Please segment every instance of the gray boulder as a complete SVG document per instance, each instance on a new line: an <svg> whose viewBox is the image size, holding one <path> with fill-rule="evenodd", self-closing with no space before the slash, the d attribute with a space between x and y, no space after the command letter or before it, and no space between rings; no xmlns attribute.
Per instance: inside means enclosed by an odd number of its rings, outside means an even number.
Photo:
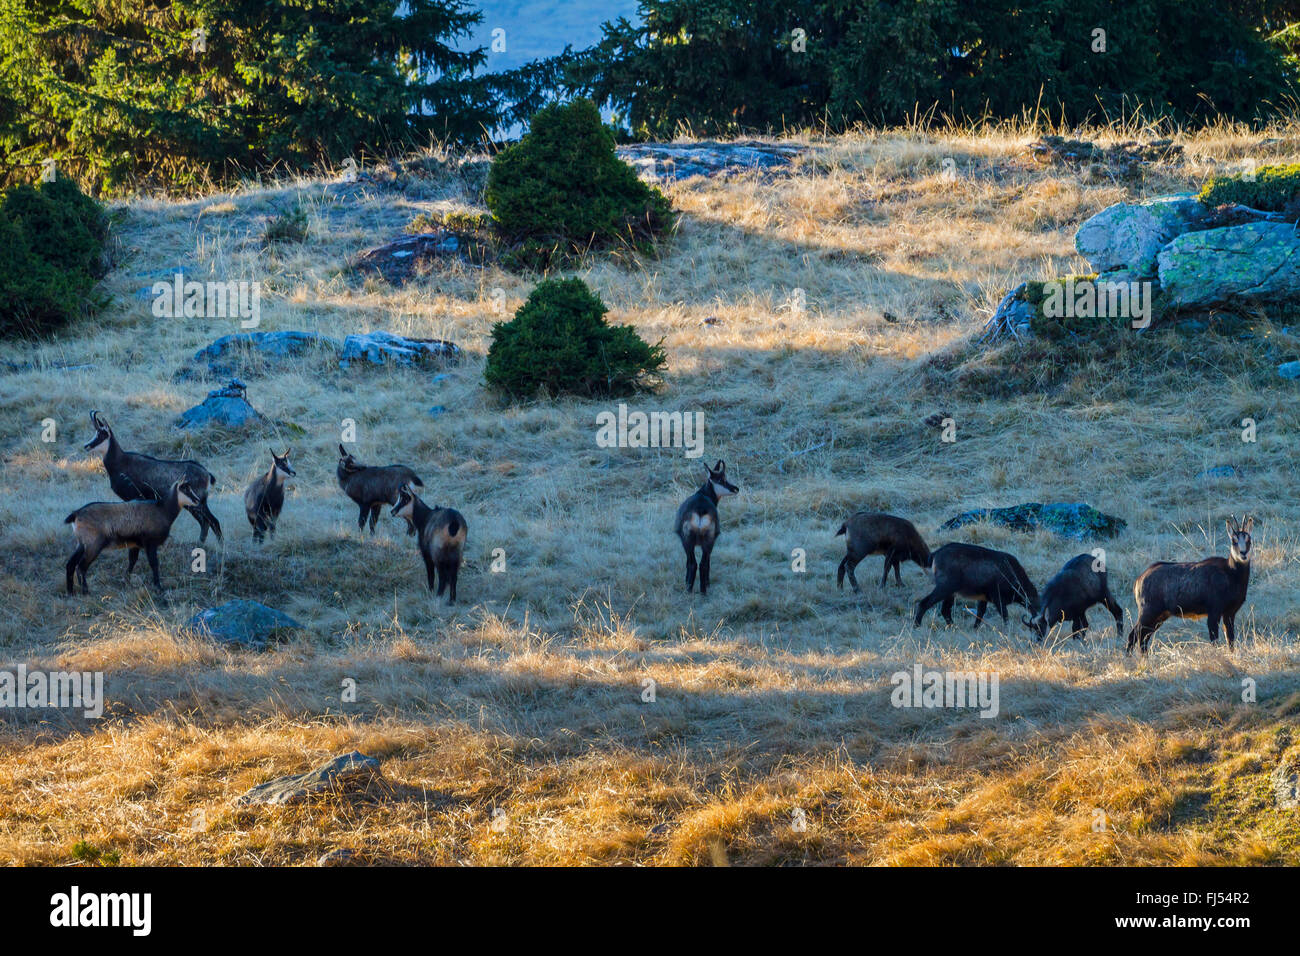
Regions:
<svg viewBox="0 0 1300 956"><path fill-rule="evenodd" d="M271 369L324 351L336 356L342 348L337 340L312 332L287 330L283 331L242 333L223 336L195 354L193 364L211 374L220 376L245 375L261 370Z"/></svg>
<svg viewBox="0 0 1300 956"><path fill-rule="evenodd" d="M302 625L284 613L254 601L241 599L203 610L192 617L186 625L188 630L228 645L259 650L266 649L271 642L286 636L286 632L302 629Z"/></svg>
<svg viewBox="0 0 1300 956"><path fill-rule="evenodd" d="M1063 537L1080 541L1105 539L1117 536L1127 525L1123 519L1108 515L1084 503L1028 503L1004 508L972 510L956 515L941 526L941 530L953 530L977 523L987 522L1018 531L1048 530Z"/></svg>
<svg viewBox="0 0 1300 956"><path fill-rule="evenodd" d="M1142 277L1153 277L1157 272L1157 255L1171 240L1195 227L1205 210L1201 203L1191 194L1178 194L1136 203L1121 203L1110 206L1084 222L1076 232L1075 241L1076 250L1087 259L1097 272L1126 269Z"/></svg>
<svg viewBox="0 0 1300 956"><path fill-rule="evenodd" d="M411 366L442 366L459 364L462 351L453 343L441 340L409 338L384 331L375 331L370 333L350 335L345 338L339 365L346 370L352 362L362 361L375 365L393 364Z"/></svg>
<svg viewBox="0 0 1300 956"><path fill-rule="evenodd" d="M201 428L213 425L235 428L264 422L265 418L246 401L246 386L237 379L232 379L226 386L211 391L202 403L187 410L176 419L174 426L181 429Z"/></svg>
<svg viewBox="0 0 1300 956"><path fill-rule="evenodd" d="M473 244L468 238L449 231L441 230L404 236L363 253L356 258L354 265L355 271L378 275L391 284L400 285L427 271L439 260L453 260L474 263Z"/></svg>
<svg viewBox="0 0 1300 956"><path fill-rule="evenodd" d="M685 179L695 176L725 176L749 170L772 171L788 166L806 147L790 144L779 144L750 141L727 143L704 141L690 144L664 143L636 144L617 147L616 154L633 166L641 177L652 181Z"/></svg>
<svg viewBox="0 0 1300 956"><path fill-rule="evenodd" d="M1272 778L1275 800L1279 808L1290 810L1300 809L1300 771L1293 762L1289 763L1285 762L1275 768Z"/></svg>
<svg viewBox="0 0 1300 956"><path fill-rule="evenodd" d="M1300 298L1300 232L1292 225L1273 222L1253 222L1240 225L1183 234L1172 240L1158 255L1159 277L1165 304L1174 309L1203 308L1245 300L1280 301Z"/></svg>
<svg viewBox="0 0 1300 956"><path fill-rule="evenodd" d="M338 757L309 772L277 778L254 787L236 799L236 806L252 806L256 805L279 806L291 804L317 794L349 788L362 789L373 780L380 776L380 763L378 759L354 751Z"/></svg>

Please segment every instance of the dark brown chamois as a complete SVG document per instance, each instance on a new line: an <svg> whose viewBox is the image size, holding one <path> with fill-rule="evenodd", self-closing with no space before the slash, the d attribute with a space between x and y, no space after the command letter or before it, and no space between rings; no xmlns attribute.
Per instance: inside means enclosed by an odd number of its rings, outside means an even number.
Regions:
<svg viewBox="0 0 1300 956"><path fill-rule="evenodd" d="M369 515L369 529L374 533L376 522L384 505L393 505L397 500L399 491L404 484L423 489L423 483L411 468L402 465L368 466L361 464L339 444L340 459L337 469L338 482L342 490L360 507L358 523L359 530L363 530ZM407 534L415 534L414 526L408 521Z"/></svg>
<svg viewBox="0 0 1300 956"><path fill-rule="evenodd" d="M96 502L85 505L67 516L64 523L72 524L79 544L65 566L67 592L74 593L73 576L77 575L83 594L88 593L86 571L104 549L128 548L127 583L141 550L145 549L156 589L163 591L159 574L158 549L168 538L173 524L181 509L195 506L199 500L185 480L175 481L161 500L139 500L124 502Z"/></svg>
<svg viewBox="0 0 1300 956"><path fill-rule="evenodd" d="M948 543L933 553L932 561L935 589L917 604L913 624L919 626L926 611L938 603L946 623L953 625L951 613L956 595L978 601L974 627L981 625L988 603L992 604L1006 622L1008 618L1007 607L1015 602L1023 605L1033 614L1039 613L1038 593L1018 560L1010 554L971 544Z"/></svg>
<svg viewBox="0 0 1300 956"><path fill-rule="evenodd" d="M207 502L209 492L216 482L215 476L196 461L159 459L145 454L123 450L110 427L97 410L91 410L90 416L95 436L83 446L85 450L99 449L112 489L123 501L162 499L177 480L185 480L191 489L194 504L187 508L198 522L200 530L199 542L205 542L209 529L222 541L221 525L209 509Z"/></svg>
<svg viewBox="0 0 1300 956"><path fill-rule="evenodd" d="M392 509L391 515L404 518L417 532L419 549L426 568L428 588L439 596L449 589L448 604L455 604L459 570L461 566L467 537L467 526L462 515L454 509L428 506L405 484L399 490L397 500Z"/></svg>
<svg viewBox="0 0 1300 956"><path fill-rule="evenodd" d="M837 573L837 586L842 588L846 572L854 592L860 591L854 572L856 565L869 555L884 555L884 566L880 586L885 587L892 566L897 583L901 584L900 564L909 559L925 570L931 566L930 551L914 525L905 519L882 513L861 511L853 514L842 524L836 535L846 535L847 554L840 564Z"/></svg>
<svg viewBox="0 0 1300 956"><path fill-rule="evenodd" d="M1227 521L1230 549L1229 558L1215 556L1196 562L1157 562L1148 567L1135 581L1134 594L1138 609L1136 623L1129 633L1125 653L1130 653L1135 645L1139 645L1141 654L1146 655L1155 630L1171 616L1187 619L1206 618L1210 642L1217 642L1220 619L1224 622L1229 650L1233 648L1235 637L1235 615L1245 601L1249 581L1252 516L1239 526L1231 516Z"/></svg>
<svg viewBox="0 0 1300 956"><path fill-rule="evenodd" d="M701 554L698 564L701 596L707 594L710 577L710 555L720 531L717 503L720 498L738 493L738 487L727 480L725 462L719 460L713 468L706 465L706 478L700 489L682 503L676 514L675 531L686 553L686 584L688 592L693 590L697 568L695 549L699 547Z"/></svg>
<svg viewBox="0 0 1300 956"><path fill-rule="evenodd" d="M1071 623L1071 636L1080 640L1088 631L1087 609L1102 603L1115 619L1117 637L1122 633L1123 609L1109 592L1107 572L1101 558L1090 554L1080 554L1067 562L1059 572L1048 581L1043 590L1038 614L1032 617L1025 616L1023 621L1037 632L1036 640L1041 641L1053 626L1067 620Z"/></svg>
<svg viewBox="0 0 1300 956"><path fill-rule="evenodd" d="M288 449L282 455L278 455L270 448L272 464L268 472L255 479L245 491L244 499L247 517L252 527L255 542L261 543L268 532L273 537L283 507L286 478L297 476L290 462L290 453Z"/></svg>

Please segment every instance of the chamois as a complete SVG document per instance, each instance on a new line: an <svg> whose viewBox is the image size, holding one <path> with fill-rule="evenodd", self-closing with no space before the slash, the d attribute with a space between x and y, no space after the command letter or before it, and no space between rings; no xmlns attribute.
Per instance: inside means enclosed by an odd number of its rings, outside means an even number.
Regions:
<svg viewBox="0 0 1300 956"><path fill-rule="evenodd" d="M396 504L401 487L408 484L423 489L423 483L410 468L402 465L368 466L361 464L339 443L340 460L337 469L337 478L341 489L360 507L358 529L364 531L367 516L372 534L383 506ZM413 524L408 521L407 533L413 536L416 532Z"/></svg>
<svg viewBox="0 0 1300 956"><path fill-rule="evenodd" d="M698 491L684 501L677 511L675 522L675 531L686 553L686 585L689 593L693 590L697 567L695 549L699 547L701 554L698 564L701 596L707 594L710 575L710 555L720 531L717 503L721 497L738 493L738 487L727 480L725 461L719 460L713 468L706 465L706 479Z"/></svg>
<svg viewBox="0 0 1300 956"><path fill-rule="evenodd" d="M462 561L467 535L467 526L462 515L452 508L429 507L411 489L409 485L402 485L390 514L404 518L418 532L418 546L426 568L428 588L439 596L449 588L448 605L455 604L458 574Z"/></svg>
<svg viewBox="0 0 1300 956"><path fill-rule="evenodd" d="M1038 593L1018 560L1010 554L971 544L948 543L932 554L932 568L936 587L916 605L914 625L919 626L925 613L936 604L941 604L941 612L947 624L952 625L951 612L956 595L978 601L974 626L979 627L990 601L1006 623L1008 605L1019 602L1035 615L1039 610Z"/></svg>
<svg viewBox="0 0 1300 956"><path fill-rule="evenodd" d="M85 450L99 449L113 491L124 501L147 500L161 500L177 480L185 480L191 489L194 503L188 507L200 527L199 543L206 540L209 529L222 541L221 526L206 504L209 491L216 482L216 477L196 461L159 459L145 454L123 450L110 427L97 410L91 410L90 416L95 436L83 446Z"/></svg>
<svg viewBox="0 0 1300 956"><path fill-rule="evenodd" d="M1087 609L1102 603L1115 619L1117 636L1122 634L1123 609L1109 592L1106 569L1096 567L1098 559L1091 554L1080 554L1067 562L1059 572L1048 581L1043 590L1038 614L1034 617L1024 616L1023 621L1037 632L1036 640L1041 641L1053 626L1068 619L1071 623L1071 636L1080 640L1088 631Z"/></svg>
<svg viewBox="0 0 1300 956"><path fill-rule="evenodd" d="M279 456L269 448L273 461L269 471L255 479L245 491L244 499L247 517L252 527L255 542L261 543L268 531L273 538L278 519L284 503L284 489L287 478L297 476L289 460L289 449Z"/></svg>
<svg viewBox="0 0 1300 956"><path fill-rule="evenodd" d="M162 587L159 575L158 549L168 538L173 524L181 509L194 507L201 501L184 479L174 482L161 500L136 500L124 502L96 502L85 505L67 516L64 523L72 524L79 545L65 565L68 594L74 593L73 576L77 575L83 594L88 593L86 571L103 550L111 548L128 548L127 582L137 561L140 549L144 549L152 571L154 585L161 593Z"/></svg>
<svg viewBox="0 0 1300 956"><path fill-rule="evenodd" d="M1229 558L1215 556L1196 562L1157 562L1148 567L1135 581L1134 594L1138 608L1137 620L1127 638L1126 655L1138 644L1142 655L1146 655L1155 630L1171 616L1187 619L1206 618L1210 642L1217 642L1220 618L1224 622L1229 650L1233 648L1235 637L1235 615L1245 601L1249 581L1252 517L1247 517L1243 524L1237 524L1233 516L1227 520L1230 550Z"/></svg>
<svg viewBox="0 0 1300 956"><path fill-rule="evenodd" d="M847 554L840 564L837 573L837 586L842 588L846 572L854 592L860 591L853 569L868 555L883 554L885 559L880 586L885 587L890 569L894 570L896 582L901 584L900 566L903 561L911 560L923 569L928 569L931 564L930 551L914 525L905 519L882 513L860 511L850 516L841 526L835 536L846 535Z"/></svg>

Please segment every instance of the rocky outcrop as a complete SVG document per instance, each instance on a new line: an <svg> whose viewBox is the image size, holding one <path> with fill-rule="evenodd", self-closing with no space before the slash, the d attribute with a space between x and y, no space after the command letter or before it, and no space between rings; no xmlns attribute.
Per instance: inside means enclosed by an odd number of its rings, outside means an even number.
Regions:
<svg viewBox="0 0 1300 956"><path fill-rule="evenodd" d="M681 180L696 176L715 177L756 170L769 172L784 169L807 148L799 145L767 143L756 141L740 141L732 143L704 141L690 144L658 143L624 145L616 149L618 157L633 166L641 177L650 181Z"/></svg>
<svg viewBox="0 0 1300 956"><path fill-rule="evenodd" d="M275 331L232 334L221 337L196 353L192 361L193 367L208 374L223 377L254 374L278 369L293 362L323 354L335 359L341 349L341 344L336 340L320 334L302 331Z"/></svg>
<svg viewBox="0 0 1300 956"><path fill-rule="evenodd" d="M232 379L226 386L210 391L204 401L181 414L173 424L180 429L201 428L216 425L229 428L240 428L253 424L263 423L266 419L246 400L246 386L239 379Z"/></svg>
<svg viewBox="0 0 1300 956"><path fill-rule="evenodd" d="M309 772L276 778L254 787L237 798L235 802L237 806L282 806L292 804L322 793L363 789L373 781L381 778L379 759L354 751L338 757Z"/></svg>
<svg viewBox="0 0 1300 956"><path fill-rule="evenodd" d="M193 616L186 625L187 630L227 645L264 651L271 643L302 627L298 622L282 612L251 600L234 600L218 606L206 609Z"/></svg>
<svg viewBox="0 0 1300 956"><path fill-rule="evenodd" d="M1143 278L1156 276L1158 254L1171 240L1196 227L1203 210L1200 203L1190 194L1182 194L1138 203L1121 203L1110 206L1084 222L1075 235L1075 249L1088 260L1094 270L1101 273L1122 268Z"/></svg>
<svg viewBox="0 0 1300 956"><path fill-rule="evenodd" d="M449 231L442 230L405 236L363 253L353 262L353 268L358 272L378 275L391 284L400 285L429 270L435 262L453 260L473 263L481 261L481 256L474 255L475 245L469 238Z"/></svg>
<svg viewBox="0 0 1300 956"><path fill-rule="evenodd" d="M953 530L972 524L986 522L1017 531L1028 532L1043 529L1073 540L1086 541L1113 538L1127 526L1124 520L1104 513L1084 503L1027 503L1005 508L972 510L956 515L941 526L941 530Z"/></svg>
<svg viewBox="0 0 1300 956"><path fill-rule="evenodd" d="M363 362L375 365L398 365L432 367L441 367L458 364L461 359L461 350L454 343L433 339L414 339L382 331L347 336L344 341L339 365L346 369L354 362Z"/></svg>
<svg viewBox="0 0 1300 956"><path fill-rule="evenodd" d="M1172 240L1158 254L1158 269L1163 301L1166 307L1178 309L1204 308L1248 300L1277 301L1300 298L1300 234L1294 225L1272 222L1252 222L1236 226L1185 233Z"/></svg>

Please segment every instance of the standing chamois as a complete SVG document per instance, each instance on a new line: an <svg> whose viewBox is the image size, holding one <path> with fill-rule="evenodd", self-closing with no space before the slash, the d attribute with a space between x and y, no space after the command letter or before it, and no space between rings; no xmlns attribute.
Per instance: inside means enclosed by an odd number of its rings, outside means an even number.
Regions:
<svg viewBox="0 0 1300 956"><path fill-rule="evenodd" d="M1104 566L1096 567L1099 559L1090 554L1080 554L1069 561L1045 586L1042 592L1039 611L1035 617L1024 616L1023 621L1037 632L1036 640L1041 641L1052 627L1068 619L1071 623L1071 636L1081 640L1088 631L1087 610L1100 602L1115 617L1117 638L1122 633L1123 609L1109 592L1107 573Z"/></svg>
<svg viewBox="0 0 1300 956"><path fill-rule="evenodd" d="M467 534L467 526L463 517L459 512L451 508L429 507L411 489L409 485L402 485L391 512L392 516L404 518L418 534L418 546L426 568L428 588L439 596L449 588L448 605L455 604L458 573L462 563Z"/></svg>
<svg viewBox="0 0 1300 956"><path fill-rule="evenodd" d="M158 549L168 538L173 524L181 509L195 507L200 500L186 481L178 480L172 484L161 500L138 500L123 502L98 502L87 504L67 516L64 523L72 524L79 545L66 564L66 586L69 594L74 593L73 576L77 575L83 594L88 593L86 571L104 549L128 548L127 582L137 561L140 549L145 549L155 586L161 593L162 587L159 575Z"/></svg>
<svg viewBox="0 0 1300 956"><path fill-rule="evenodd" d="M951 613L956 595L978 601L974 627L979 627L990 602L1007 622L1007 606L1019 602L1035 615L1039 612L1038 593L1018 560L1010 554L971 544L948 543L933 553L932 561L935 589L916 605L914 626L920 626L924 614L936 604L941 604L941 612L948 625L953 625Z"/></svg>
<svg viewBox="0 0 1300 956"><path fill-rule="evenodd" d="M689 593L693 590L697 567L695 548L699 548L702 553L698 563L701 596L707 594L710 575L710 555L720 531L717 503L721 497L738 493L738 487L727 480L725 463L720 459L714 467L706 466L706 478L700 489L686 500L678 509L675 522L675 531L686 553L686 585Z"/></svg>
<svg viewBox="0 0 1300 956"><path fill-rule="evenodd" d="M1224 621L1229 651L1233 648L1235 637L1235 615L1245 601L1249 581L1252 516L1239 526L1232 516L1227 521L1230 549L1229 558L1214 556L1198 562L1157 562L1148 567L1135 582L1134 593L1138 608L1137 620L1127 638L1126 655L1138 644L1142 655L1146 655L1155 630L1171 616L1187 619L1206 618L1210 642L1217 642L1220 618Z"/></svg>
<svg viewBox="0 0 1300 956"><path fill-rule="evenodd" d="M914 525L905 519L882 513L860 511L850 516L841 526L836 535L846 535L847 554L840 564L837 573L837 586L842 588L846 572L854 592L860 591L853 569L868 555L883 554L885 559L880 586L885 587L890 569L894 570L896 582L901 585L900 564L909 559L925 570L931 566L930 551Z"/></svg>
<svg viewBox="0 0 1300 956"><path fill-rule="evenodd" d="M279 456L269 448L273 461L269 471L255 479L245 491L244 499L247 517L252 527L255 542L260 543L264 540L264 534L268 532L273 538L284 501L284 489L287 478L297 476L289 460L289 449Z"/></svg>
<svg viewBox="0 0 1300 956"><path fill-rule="evenodd" d="M124 501L161 500L177 480L184 480L191 489L192 505L186 506L200 526L200 543L206 540L209 529L222 541L221 526L207 506L208 490L217 483L215 476L194 460L164 460L140 453L123 451L110 427L97 410L91 410L90 416L95 436L83 446L85 450L99 449L113 491Z"/></svg>
<svg viewBox="0 0 1300 956"><path fill-rule="evenodd" d="M368 466L361 464L339 443L340 460L337 469L337 478L341 489L360 507L358 529L363 531L368 515L370 532L374 532L382 507L397 503L399 490L406 484L423 489L423 483L411 468L402 465ZM415 535L414 525L408 521L407 534Z"/></svg>

